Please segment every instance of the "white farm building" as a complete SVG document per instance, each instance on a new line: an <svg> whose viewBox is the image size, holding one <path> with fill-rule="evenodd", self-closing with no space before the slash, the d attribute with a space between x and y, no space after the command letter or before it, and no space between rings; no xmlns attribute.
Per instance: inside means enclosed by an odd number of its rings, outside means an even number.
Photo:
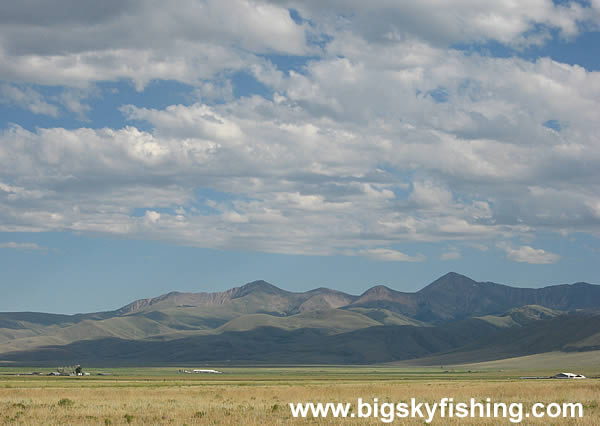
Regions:
<svg viewBox="0 0 600 426"><path fill-rule="evenodd" d="M559 379L584 379L586 378L584 375L571 373L566 373L562 372L564 373L560 373L552 377L552 378Z"/></svg>

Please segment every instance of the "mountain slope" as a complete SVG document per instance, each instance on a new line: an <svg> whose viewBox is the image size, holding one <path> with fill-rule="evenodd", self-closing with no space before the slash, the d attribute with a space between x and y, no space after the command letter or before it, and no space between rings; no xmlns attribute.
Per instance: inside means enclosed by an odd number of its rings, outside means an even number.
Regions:
<svg viewBox="0 0 600 426"><path fill-rule="evenodd" d="M457 364L488 361L525 356L534 354L554 352L574 352L597 351L600 347L600 314L579 313L562 315L552 318L531 322L521 327L502 328L486 337L453 350L426 357L418 362L422 365Z"/></svg>
<svg viewBox="0 0 600 426"><path fill-rule="evenodd" d="M261 327L246 331L226 331L220 334L192 336L171 340L154 339L142 340L127 340L115 338L84 340L65 345L52 345L32 350L0 355L0 360L17 359L21 362L32 362L82 360L88 363L151 362L157 363L217 361L247 361L277 363L366 363L390 361L397 359L409 359L453 348L488 334L496 328L483 321L470 319L468 323L444 327L383 326L371 327L339 334L329 335L318 329L305 328L293 330L271 327Z"/></svg>
<svg viewBox="0 0 600 426"><path fill-rule="evenodd" d="M419 307L418 318L424 320L442 320L501 313L513 308L521 307L527 305L537 305L552 309L567 311L578 309L588 309L600 307L600 286L582 283L544 287L539 289L525 288L517 288L490 282L477 282L467 277L454 273L448 273L416 293L417 302Z"/></svg>
<svg viewBox="0 0 600 426"><path fill-rule="evenodd" d="M217 329L218 332L235 331L247 331L262 327L274 327L289 330L305 328L319 329L328 334L333 334L342 332L381 325L383 324L360 313L336 309L329 309L325 310L320 310L306 311L295 315L284 317L279 317L263 314L254 314L246 315L233 319Z"/></svg>
<svg viewBox="0 0 600 426"><path fill-rule="evenodd" d="M600 305L600 286L582 283L544 287L539 289L525 288L517 288L490 282L477 282L465 276L451 272L441 277L416 293L399 292L384 286L377 286L368 290L355 300L350 307L381 308L410 317L415 320L436 323L475 316L496 315L526 305L537 305L552 309L566 311L578 309L598 309Z"/></svg>
<svg viewBox="0 0 600 426"><path fill-rule="evenodd" d="M514 308L501 315L488 315L480 317L479 318L499 327L508 327L521 326L540 320L553 318L565 314L565 312L544 307L537 305L527 305L518 308Z"/></svg>
<svg viewBox="0 0 600 426"><path fill-rule="evenodd" d="M207 341L226 346L229 338L252 345L247 339L254 335L287 341L298 336L310 336L314 341L304 340L303 344L315 351L326 350L322 345L334 344L344 348L346 355L334 354L328 349L331 357L343 359L379 359L374 356L366 356L367 346L381 349L390 356L421 356L466 345L481 327L515 333L517 328L530 329L531 324L565 316L568 312L578 310L600 310L600 286L583 283L545 287L540 289L518 288L487 282L477 282L459 274L448 273L416 293L400 292L384 286L374 286L358 296L320 287L306 292L290 292L263 281L255 281L223 292L209 293L187 293L173 292L154 298L138 300L114 311L87 314L65 315L34 313L0 313L0 353L36 353L41 347L67 348L91 347L99 341L117 342L121 345L153 345L159 342ZM464 318L472 329L463 334L449 333L455 337L451 345L444 346L436 333ZM559 350L585 350L600 345L600 332L560 346ZM389 349L396 346L384 341L392 336L402 339L396 343L405 349ZM344 340L348 333L357 333L355 337L363 340L353 344ZM519 350L505 343L511 353ZM305 348L293 347L294 351L306 352ZM481 350L472 346L471 352Z"/></svg>
<svg viewBox="0 0 600 426"><path fill-rule="evenodd" d="M587 340L596 336L600 327L600 315L572 314L534 322L521 327L499 328L479 319L461 320L433 327L395 326L375 326L332 335L318 329L306 328L291 330L273 327L260 327L246 331L225 331L219 334L196 335L167 340L158 338L142 340L127 340L116 338L107 338L77 341L66 345L51 345L26 351L1 354L0 360L16 360L21 363L58 362L82 362L99 364L189 363L194 362L255 362L281 364L331 363L336 364L365 364L424 358L430 365L486 361L554 351L594 350L598 346L582 346Z"/></svg>

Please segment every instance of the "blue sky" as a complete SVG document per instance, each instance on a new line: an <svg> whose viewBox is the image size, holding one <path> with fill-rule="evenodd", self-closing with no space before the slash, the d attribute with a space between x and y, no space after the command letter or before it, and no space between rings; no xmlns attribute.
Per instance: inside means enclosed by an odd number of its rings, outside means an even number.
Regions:
<svg viewBox="0 0 600 426"><path fill-rule="evenodd" d="M90 312L117 308L133 300L173 291L220 291L260 278L295 292L325 286L357 294L378 283L406 292L417 290L450 270L481 280L532 287L581 281L599 283L600 227L600 2L535 0L512 2L354 2L184 1L175 6L139 1L97 2L62 0L51 5L41 0L0 5L0 285L3 291L0 311Z"/></svg>

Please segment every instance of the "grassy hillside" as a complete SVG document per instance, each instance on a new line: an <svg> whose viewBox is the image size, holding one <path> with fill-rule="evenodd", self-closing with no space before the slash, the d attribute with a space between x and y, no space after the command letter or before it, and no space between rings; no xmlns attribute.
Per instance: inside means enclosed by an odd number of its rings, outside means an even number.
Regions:
<svg viewBox="0 0 600 426"><path fill-rule="evenodd" d="M284 364L295 363L363 364L413 358L452 349L488 335L496 329L484 321L470 320L441 327L377 326L332 335L321 329L305 328L290 330L273 327L261 327L246 331L224 331L219 334L193 335L174 339L157 338L142 340L129 340L114 338L82 340L66 345L58 345L1 355L0 360L16 360L21 362L86 360L86 362L156 362L245 361L255 361Z"/></svg>
<svg viewBox="0 0 600 426"><path fill-rule="evenodd" d="M590 352L598 350L597 339L600 328L600 314L579 314L563 315L553 318L529 323L519 327L501 328L487 336L455 349L441 353L424 357L417 362L421 365L441 365L462 364L497 360L550 352Z"/></svg>
<svg viewBox="0 0 600 426"><path fill-rule="evenodd" d="M423 326L427 324L422 322L401 314L391 311L387 309L379 308L350 307L346 310L357 312L374 320L384 325L406 325Z"/></svg>
<svg viewBox="0 0 600 426"><path fill-rule="evenodd" d="M247 331L256 329L262 327L274 327L289 330L305 328L319 329L327 332L333 334L341 332L382 325L382 323L358 312L348 311L337 309L321 310L309 311L294 315L285 317L280 317L264 314L251 314L238 317L228 322L216 330L216 332L237 331Z"/></svg>
<svg viewBox="0 0 600 426"><path fill-rule="evenodd" d="M239 331L223 330L219 333L201 334L187 332L177 336L165 335L143 340L108 338L81 340L65 345L54 345L0 355L0 359L31 363L43 361L100 363L123 362L137 363L230 362L262 362L279 364L314 363L341 364L367 364L421 358L420 362L427 365L442 365L471 363L553 351L591 350L595 348L586 344L597 335L600 328L600 315L573 314L542 320L511 328L497 327L484 320L468 319L431 327L403 326L376 326L332 334L331 330L315 328L284 329L279 327L265 326Z"/></svg>
<svg viewBox="0 0 600 426"><path fill-rule="evenodd" d="M535 321L553 318L557 316L565 314L565 312L544 307L537 305L528 305L521 307L512 309L501 315L489 315L478 317L498 327L508 327L521 326Z"/></svg>

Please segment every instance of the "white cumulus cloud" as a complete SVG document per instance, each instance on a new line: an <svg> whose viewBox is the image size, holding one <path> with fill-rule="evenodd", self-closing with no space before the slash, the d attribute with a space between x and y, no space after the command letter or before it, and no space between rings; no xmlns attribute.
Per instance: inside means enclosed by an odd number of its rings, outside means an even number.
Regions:
<svg viewBox="0 0 600 426"><path fill-rule="evenodd" d="M498 247L506 252L507 258L513 261L532 264L552 264L558 262L561 256L541 249L537 249L530 246L526 246L513 247L506 243L499 243Z"/></svg>
<svg viewBox="0 0 600 426"><path fill-rule="evenodd" d="M600 235L600 119L600 73L546 58L495 57L450 46L494 40L517 48L544 41L556 30L566 39L585 29L598 5L555 4L550 0L505 1L339 2L184 1L179 3L107 0L110 6L64 0L53 3L29 0L0 4L0 77L5 101L37 114L59 116L55 102L87 123L83 126L30 127L18 122L0 131L0 231L68 231L115 234L203 247L301 254L357 254L391 261L421 261L425 258L385 248L412 242L468 243L482 251L497 241L544 233ZM95 83L129 80L142 92L152 80L172 80L188 84L193 103L161 106L146 104L134 96L118 107L129 125L115 128L96 126L93 109L85 100L96 94ZM539 249L501 245L509 259L534 263L555 263L559 256ZM243 69L265 87L264 95L236 96L235 73ZM32 85L59 86L59 96L46 100ZM304 21L294 22L287 7L296 8ZM460 252L449 250L441 258L456 259ZM301 64L286 70L285 63L296 60Z"/></svg>
<svg viewBox="0 0 600 426"><path fill-rule="evenodd" d="M396 250L384 248L375 248L371 249L367 249L358 251L359 255L365 255L370 258L377 260L385 261L400 262L421 262L425 260L425 256L421 254L418 254L414 256L411 256Z"/></svg>
<svg viewBox="0 0 600 426"><path fill-rule="evenodd" d="M447 251L446 251L441 254L440 259L446 261L453 260L457 260L462 258L462 254L456 249L451 249Z"/></svg>
<svg viewBox="0 0 600 426"><path fill-rule="evenodd" d="M41 246L36 243L28 243L6 242L0 242L0 249L4 249L27 250L46 250L46 248Z"/></svg>

